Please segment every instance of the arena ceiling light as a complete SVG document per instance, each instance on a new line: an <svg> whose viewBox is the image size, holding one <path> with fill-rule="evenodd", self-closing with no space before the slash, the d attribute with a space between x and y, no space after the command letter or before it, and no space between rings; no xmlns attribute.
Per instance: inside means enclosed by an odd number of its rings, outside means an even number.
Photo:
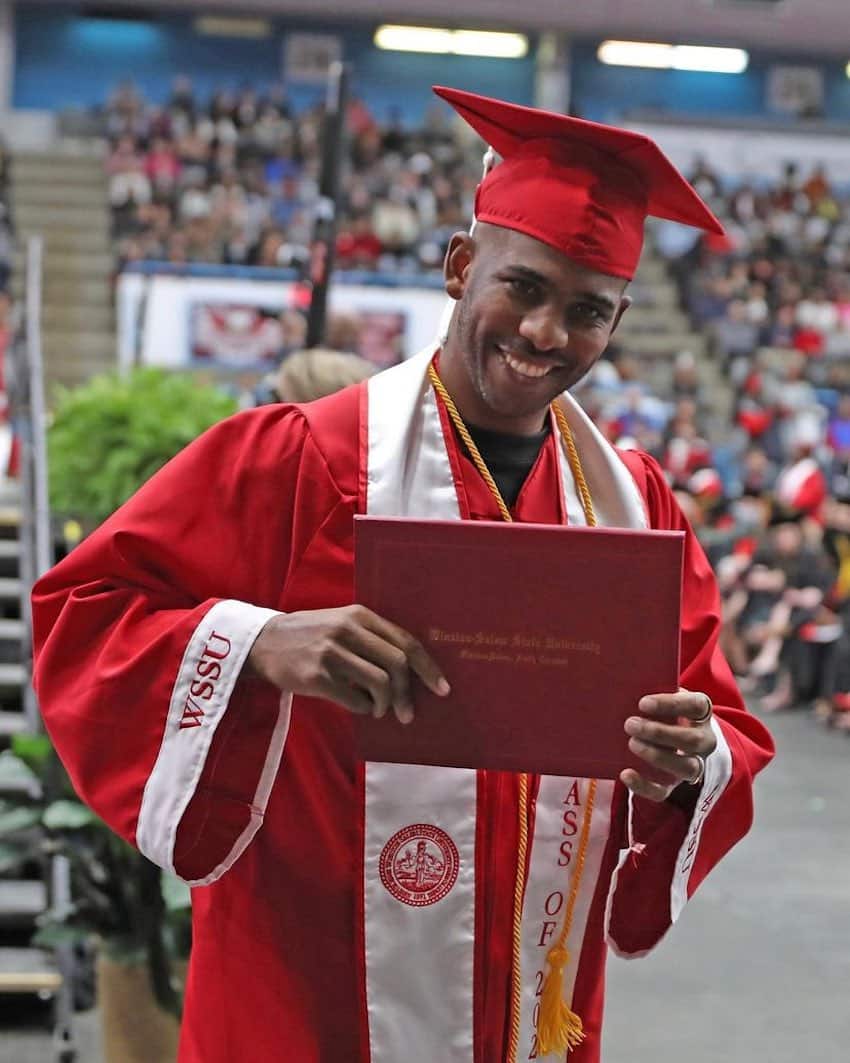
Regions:
<svg viewBox="0 0 850 1063"><path fill-rule="evenodd" d="M601 43L596 56L603 64L661 69L672 69L721 73L740 73L747 69L749 54L742 49L645 42L606 40Z"/></svg>
<svg viewBox="0 0 850 1063"><path fill-rule="evenodd" d="M512 59L524 57L528 51L528 39L525 35L513 33L384 24L378 27L374 36L374 44L380 49L435 54L449 54Z"/></svg>

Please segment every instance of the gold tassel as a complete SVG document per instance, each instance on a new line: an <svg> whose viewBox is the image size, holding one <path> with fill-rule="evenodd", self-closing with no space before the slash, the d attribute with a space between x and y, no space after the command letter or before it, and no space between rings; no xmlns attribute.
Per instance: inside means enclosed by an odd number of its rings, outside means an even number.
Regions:
<svg viewBox="0 0 850 1063"><path fill-rule="evenodd" d="M539 1053L543 1056L553 1053L563 1054L569 1049L577 1047L584 1038L582 1019L575 1014L563 999L563 975L564 969L569 960L569 953L562 947L557 945L550 950L547 959L549 966L542 990L537 1028Z"/></svg>

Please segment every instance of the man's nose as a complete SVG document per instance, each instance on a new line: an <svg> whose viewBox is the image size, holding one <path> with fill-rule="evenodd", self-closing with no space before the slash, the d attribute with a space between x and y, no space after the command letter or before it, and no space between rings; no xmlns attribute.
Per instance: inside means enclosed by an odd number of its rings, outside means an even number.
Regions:
<svg viewBox="0 0 850 1063"><path fill-rule="evenodd" d="M524 316L519 328L519 334L531 343L539 351L547 351L566 348L568 341L568 332L563 320L553 309L545 306L539 306Z"/></svg>

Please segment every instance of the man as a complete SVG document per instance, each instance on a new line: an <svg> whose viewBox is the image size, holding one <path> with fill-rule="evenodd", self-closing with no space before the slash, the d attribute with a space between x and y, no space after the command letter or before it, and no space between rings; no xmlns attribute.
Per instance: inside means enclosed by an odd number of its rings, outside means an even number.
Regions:
<svg viewBox="0 0 850 1063"><path fill-rule="evenodd" d="M605 945L640 955L659 941L707 871L750 826L752 777L771 757L770 739L745 710L716 644L719 618L713 575L656 465L643 455L617 455L565 392L595 364L626 307L647 211L706 226L718 224L657 148L643 137L451 90L438 90L504 157L478 188L476 232L454 236L445 261L446 291L458 304L444 343L357 387L310 405L268 407L225 421L188 448L35 588L37 685L47 724L81 793L120 834L197 886L193 903L195 933L180 1056L182 1063L230 1063L237 1060L489 1063L542 1057L599 1060ZM406 631L352 603L354 513L383 515L678 528L687 531L680 692L648 692L626 724L633 750L670 780L665 785L627 769L616 782L356 762L353 713L411 722L414 683L450 699L450 678ZM419 845L433 860L436 881L422 894L411 888L405 853Z"/></svg>

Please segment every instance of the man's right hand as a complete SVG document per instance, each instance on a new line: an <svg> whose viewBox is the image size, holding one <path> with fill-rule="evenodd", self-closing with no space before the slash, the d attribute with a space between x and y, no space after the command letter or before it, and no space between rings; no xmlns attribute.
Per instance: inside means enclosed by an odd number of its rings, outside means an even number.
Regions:
<svg viewBox="0 0 850 1063"><path fill-rule="evenodd" d="M269 620L259 634L250 652L247 663L253 673L284 691L331 700L357 714L372 714L379 719L392 709L400 722L409 724L413 718L411 672L438 696L446 696L451 690L440 669L423 647L411 634L359 604L345 607L280 614Z"/></svg>

